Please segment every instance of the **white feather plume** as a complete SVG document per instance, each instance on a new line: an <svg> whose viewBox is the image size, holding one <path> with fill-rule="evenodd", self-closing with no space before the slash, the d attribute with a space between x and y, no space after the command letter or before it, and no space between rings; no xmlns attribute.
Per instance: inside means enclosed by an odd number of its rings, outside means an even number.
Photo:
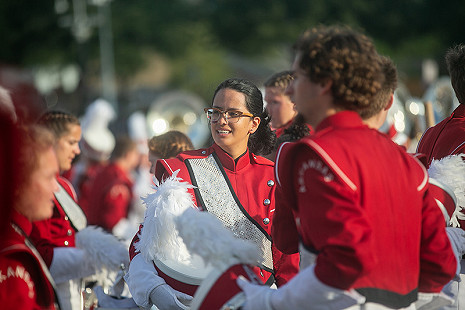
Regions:
<svg viewBox="0 0 465 310"><path fill-rule="evenodd" d="M453 191L457 199L457 206L450 220L452 227L461 227L457 219L465 220L465 215L462 211L465 206L465 163L461 156L464 156L460 154L458 155L451 155L438 160L433 160L428 170L429 176L438 180L453 189Z"/></svg>
<svg viewBox="0 0 465 310"><path fill-rule="evenodd" d="M259 249L251 242L244 240L235 237L233 233L224 226L218 218L207 212L202 212L188 209L181 215L176 218L176 225L180 235L183 239L189 251L200 256L204 260L206 265L210 264L216 268L223 269L238 263L243 263L253 265L257 265L260 257Z"/></svg>
<svg viewBox="0 0 465 310"><path fill-rule="evenodd" d="M149 261L156 259L166 259L174 261L187 262L191 257L182 239L180 238L174 222L175 218L184 212L186 209L195 208L191 195L187 190L194 187L176 176L180 170L176 170L172 175L157 186L154 187L154 192L147 195L143 201L147 208L145 212L145 217L142 230L139 236L139 242L135 243L135 248L140 251L146 260Z"/></svg>
<svg viewBox="0 0 465 310"><path fill-rule="evenodd" d="M95 226L89 226L84 229L79 231L76 235L76 247L85 251L88 256L88 262L92 264L96 269L96 275L90 277L105 286L111 285L113 281L113 277L117 272L121 270L123 264L125 268L129 265L129 256L128 247L123 242L118 240L115 236L104 231L101 227Z"/></svg>
<svg viewBox="0 0 465 310"><path fill-rule="evenodd" d="M92 260L98 269L105 268L112 270L119 270L121 264L128 265L129 259L129 255L127 246L123 242L118 240L115 236L106 232L101 228L97 226L88 226L76 234L76 247L85 250Z"/></svg>

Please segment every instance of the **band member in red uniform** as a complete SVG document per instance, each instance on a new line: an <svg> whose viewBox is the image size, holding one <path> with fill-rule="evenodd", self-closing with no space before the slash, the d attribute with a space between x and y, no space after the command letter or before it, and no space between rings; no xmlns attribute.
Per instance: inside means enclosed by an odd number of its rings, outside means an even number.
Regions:
<svg viewBox="0 0 465 310"><path fill-rule="evenodd" d="M428 190L428 175L423 166L385 136L363 124L360 115L372 108L372 99L379 90L384 79L378 55L370 38L347 28L321 26L305 32L295 45L296 55L293 65L294 79L287 91L306 121L315 128L315 133L296 142L283 144L278 152L276 164L277 196L277 208L284 204L294 211L297 234L300 239L301 271L283 287L275 290L238 280L247 297L243 309L377 309L401 308L415 309L415 303L421 291L421 303L449 299L440 294L441 290L454 276L458 264L445 230L443 216ZM277 244L278 248L297 250L296 239L290 239L291 245ZM275 231L273 235L283 234L282 242L287 231Z"/></svg>
<svg viewBox="0 0 465 310"><path fill-rule="evenodd" d="M273 172L273 162L257 155L269 153L274 146L275 136L269 126L269 115L263 108L263 100L259 89L247 80L239 79L230 79L221 83L215 91L211 107L204 109L210 122L214 143L210 148L184 152L172 159L158 160L155 171L156 178L162 180L180 168L177 176L195 186L192 195L197 208L210 212L220 219L226 227L232 230L236 236L256 242L263 249L261 267L256 267L255 272L262 281L270 286L274 281L279 286L287 282L297 272L299 256L284 255L275 248L270 237L274 202L275 182ZM134 299L140 306L147 307L152 303L162 309L182 309L179 300L186 297L174 290L160 277L152 264L148 264L134 246L138 241L137 234L129 251L132 259L126 279Z"/></svg>
<svg viewBox="0 0 465 310"><path fill-rule="evenodd" d="M465 154L465 81L464 83L465 74L464 68L465 64L465 45L461 44L450 49L447 53L445 57L453 88L456 96L460 104L453 112L450 116L446 118L436 125L428 129L423 135L417 147L417 154L422 154L426 156L425 161L428 169L433 160L439 160L450 155ZM461 262L462 268L460 276L461 280L456 284L458 287L458 299L453 309L460 309L465 303L465 276L464 274L465 264L463 260ZM465 229L463 220L460 220L461 228ZM460 205L461 208L465 207Z"/></svg>
<svg viewBox="0 0 465 310"><path fill-rule="evenodd" d="M53 147L54 139L52 134L44 128L31 127L17 132L9 120L1 118L1 124L3 136L1 140L2 155L9 153L13 156L8 159L2 156L2 178L7 180L13 185L10 193L2 197L2 203L9 194L14 198L9 207L12 214L7 224L2 221L2 237L0 241L0 301L2 309L22 309L26 310L41 309L53 310L59 309L58 302L54 289L54 282L45 263L28 237L32 229L32 221L43 220L51 217L53 210L53 192L58 189L55 177L58 172L58 163ZM3 175L9 169L3 165L10 165L12 174L8 175ZM3 212L2 217L8 216ZM3 143L9 141L14 143Z"/></svg>
<svg viewBox="0 0 465 310"><path fill-rule="evenodd" d="M285 91L293 77L291 71L282 71L273 75L264 83L265 89L265 95L264 99L267 103L266 108L271 118L271 127L275 131L277 138L282 135L284 130L289 127L297 114L294 104L291 100L288 95L285 94Z"/></svg>
<svg viewBox="0 0 465 310"><path fill-rule="evenodd" d="M59 185L58 190L55 194L53 213L52 218L34 222L31 238L45 261L57 285L58 296L63 309L82 309L81 284L81 278L92 274L96 271L89 262L84 250L76 248L75 237L76 232L86 227L87 223L84 213L76 203L76 197L72 185L65 179L58 175L56 179ZM75 116L65 112L57 111L48 111L39 119L39 123L52 131L56 140L54 148L57 155L60 173L69 170L75 156L80 153L78 143L81 137L81 130L79 121Z"/></svg>
<svg viewBox="0 0 465 310"><path fill-rule="evenodd" d="M421 153L427 155L427 166L429 167L433 159L440 159L449 155L460 154L465 153L465 85L464 79L465 75L464 67L465 63L465 45L461 44L449 50L446 55L446 61L451 79L452 86L459 102L459 106L455 109L451 115L426 131L421 139L417 148L417 153Z"/></svg>
<svg viewBox="0 0 465 310"><path fill-rule="evenodd" d="M89 199L88 222L93 225L97 225L103 228L111 233L113 229L120 221L126 221L133 196L132 192L133 182L130 173L138 166L140 159L140 155L135 141L126 136L117 137L115 147L110 158L110 162L95 178Z"/></svg>

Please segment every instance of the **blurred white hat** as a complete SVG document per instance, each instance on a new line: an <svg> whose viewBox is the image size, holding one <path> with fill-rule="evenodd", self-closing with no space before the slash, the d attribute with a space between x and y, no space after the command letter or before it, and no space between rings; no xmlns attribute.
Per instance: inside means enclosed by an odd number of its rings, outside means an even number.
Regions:
<svg viewBox="0 0 465 310"><path fill-rule="evenodd" d="M107 128L109 123L116 118L116 114L111 104L103 99L97 99L87 107L85 115L81 118L82 138L82 143L81 147L84 154L88 157L94 160L105 160L109 158L115 146L115 138L111 131Z"/></svg>

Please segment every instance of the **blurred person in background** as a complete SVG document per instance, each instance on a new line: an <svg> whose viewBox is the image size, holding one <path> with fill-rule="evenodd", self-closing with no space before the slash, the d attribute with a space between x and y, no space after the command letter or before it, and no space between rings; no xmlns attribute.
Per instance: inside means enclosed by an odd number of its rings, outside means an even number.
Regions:
<svg viewBox="0 0 465 310"><path fill-rule="evenodd" d="M429 168L433 160L439 160L452 155L459 155L465 153L465 44L459 44L449 49L446 54L445 58L451 81L455 94L460 104L452 113L451 115L434 126L427 129L423 135L417 147L417 155L421 156L425 156L426 167ZM459 281L454 284L457 296L457 299L452 307L446 309L460 309L465 307L465 264L464 259L460 260L461 270L459 277ZM462 210L465 206L463 205L458 205ZM462 213L460 219L463 221L464 217ZM460 197L459 201L463 201ZM462 194L465 189L462 189ZM461 241L463 245L463 238Z"/></svg>
<svg viewBox="0 0 465 310"><path fill-rule="evenodd" d="M115 147L110 158L110 162L95 178L91 192L89 203L88 216L89 225L97 225L109 232L112 233L116 225L124 226L129 224L127 219L133 197L133 180L131 174L135 168L139 165L140 159L140 154L135 141L124 135L116 138ZM123 232L125 228L120 228Z"/></svg>
<svg viewBox="0 0 465 310"><path fill-rule="evenodd" d="M271 129L276 131L275 132L278 139L282 135L284 130L290 126L297 113L295 106L288 95L284 93L293 78L291 71L282 71L273 75L264 83L265 89L265 94L264 99L266 102L266 108L271 118Z"/></svg>
<svg viewBox="0 0 465 310"><path fill-rule="evenodd" d="M155 174L155 170L156 162L160 159L167 159L176 157L179 153L190 150L194 149L193 145L189 137L180 131L173 130L157 136L153 136L148 142L148 150L149 148L148 158L151 164L150 169L150 174Z"/></svg>
<svg viewBox="0 0 465 310"><path fill-rule="evenodd" d="M97 99L88 106L85 113L81 119L82 137L80 144L81 154L78 160L73 166L73 171L70 175L71 182L76 190L79 205L86 215L88 215L89 202L93 183L96 177L108 163L110 157L115 145L115 137L108 127L109 123L117 116L114 110L110 103L101 99Z"/></svg>
<svg viewBox="0 0 465 310"><path fill-rule="evenodd" d="M273 162L254 154L268 154L273 147L276 138L269 125L270 118L264 106L262 95L259 89L248 80L232 78L224 81L216 88L210 107L204 109L209 122L214 144L208 148L183 152L174 158L158 160L155 169L155 177L162 182L176 172L178 178L196 186L188 191L194 199L194 203L199 210L210 212L222 221L224 225L240 238L253 240L261 250L260 264L253 269L259 280L268 285L284 285L298 270L298 257L284 255L275 248L270 237L274 205L274 194L275 184L273 172ZM136 248L139 242L139 233L134 238L130 250L131 261L129 270L125 277L134 299L139 306L146 308L154 304L161 309L185 309L190 302L193 291L185 292L178 291L167 283L168 279L149 261Z"/></svg>
<svg viewBox="0 0 465 310"><path fill-rule="evenodd" d="M22 309L26 310L41 309L53 310L60 309L56 294L54 281L43 259L29 238L32 228L32 222L48 219L52 216L54 207L53 201L55 192L58 188L56 180L56 175L59 171L57 159L54 149L54 138L51 132L38 126L32 126L18 130L9 116L0 111L0 126L2 130L2 136L0 140L2 193L1 197L2 201L2 212L0 248L0 303L2 309Z"/></svg>
<svg viewBox="0 0 465 310"><path fill-rule="evenodd" d="M460 104L451 115L436 125L427 129L419 142L417 149L417 153L421 153L427 155L427 168L433 159L440 159L446 156L465 153L465 44L460 44L448 50L445 57L453 89Z"/></svg>

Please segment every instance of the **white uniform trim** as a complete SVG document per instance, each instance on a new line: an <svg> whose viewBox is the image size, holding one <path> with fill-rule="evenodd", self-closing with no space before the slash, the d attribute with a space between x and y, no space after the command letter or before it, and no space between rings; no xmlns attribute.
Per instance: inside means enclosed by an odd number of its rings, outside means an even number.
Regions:
<svg viewBox="0 0 465 310"><path fill-rule="evenodd" d="M418 157L412 156L423 171L424 175L424 177L422 181L418 187L417 186L417 191L421 191L426 185L428 182L428 173L426 169L422 163L416 158Z"/></svg>
<svg viewBox="0 0 465 310"><path fill-rule="evenodd" d="M284 145L290 143L288 142L283 142L280 147L276 156L275 166L275 170L276 180L281 187L281 184L278 172L278 167L279 159L281 152L282 149Z"/></svg>
<svg viewBox="0 0 465 310"><path fill-rule="evenodd" d="M454 154L457 150L458 149L465 144L465 141L463 142L452 151L449 155L450 155Z"/></svg>
<svg viewBox="0 0 465 310"><path fill-rule="evenodd" d="M338 166L329 155L330 154L327 154L323 148L314 141L313 140L309 140L308 142L313 149L315 151L321 156L337 175L354 191L358 190L357 189L357 186L352 181Z"/></svg>

